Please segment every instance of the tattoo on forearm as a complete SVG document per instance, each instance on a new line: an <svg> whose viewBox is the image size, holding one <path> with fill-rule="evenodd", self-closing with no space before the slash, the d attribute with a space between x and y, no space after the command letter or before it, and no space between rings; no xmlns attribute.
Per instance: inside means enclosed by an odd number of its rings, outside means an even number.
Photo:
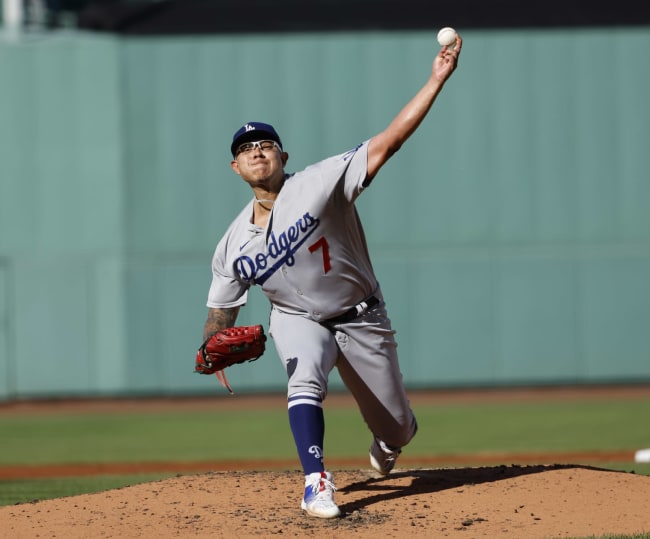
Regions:
<svg viewBox="0 0 650 539"><path fill-rule="evenodd" d="M227 327L232 327L236 320L239 311L239 307L234 308L216 309L213 308L209 309L208 316L204 328L203 335L204 341L206 339L218 331Z"/></svg>

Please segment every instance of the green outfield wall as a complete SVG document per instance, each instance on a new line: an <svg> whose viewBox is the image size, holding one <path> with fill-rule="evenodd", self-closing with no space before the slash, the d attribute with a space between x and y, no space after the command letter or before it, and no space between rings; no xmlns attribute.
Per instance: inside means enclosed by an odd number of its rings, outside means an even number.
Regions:
<svg viewBox="0 0 650 539"><path fill-rule="evenodd" d="M229 167L230 136L242 123L255 119L275 124L290 155L289 171L348 149L383 129L426 80L437 45L431 32L240 35L165 38L141 38L62 32L0 40L0 399L67 396L223 393L215 378L193 375L194 353L201 339L212 252L226 226L251 194ZM388 164L358 204L398 338L404 377L409 388L650 381L650 61L650 28L523 31L467 31L460 66L421 128ZM284 390L285 376L272 344L263 358L228 375L236 391ZM256 289L238 322L268 324L268 303Z"/></svg>

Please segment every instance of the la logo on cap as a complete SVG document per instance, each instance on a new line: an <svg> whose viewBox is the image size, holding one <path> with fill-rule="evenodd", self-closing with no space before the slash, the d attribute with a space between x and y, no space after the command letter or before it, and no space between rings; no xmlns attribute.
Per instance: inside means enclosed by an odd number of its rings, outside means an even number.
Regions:
<svg viewBox="0 0 650 539"><path fill-rule="evenodd" d="M245 127L245 131L248 132L254 130L255 130L255 126L251 126L250 124L246 124Z"/></svg>

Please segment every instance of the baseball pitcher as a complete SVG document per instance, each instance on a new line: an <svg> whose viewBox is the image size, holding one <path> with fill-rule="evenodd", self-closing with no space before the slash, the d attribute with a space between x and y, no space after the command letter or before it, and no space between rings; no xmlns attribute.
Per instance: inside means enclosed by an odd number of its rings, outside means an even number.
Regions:
<svg viewBox="0 0 650 539"><path fill-rule="evenodd" d="M372 438L369 454L371 466L380 474L389 474L403 448L415 434L418 427L403 385L394 336L382 291L373 270L362 225L355 206L356 198L367 189L381 168L420 125L456 66L463 42L458 35L451 46L443 46L434 59L427 82L383 131L349 150L290 174L285 170L289 157L275 128L263 122L248 122L235 132L231 146L231 169L252 188L253 196L226 231L216 247L212 262L212 279L207 302L209 310L195 370L204 374L221 373L221 381L229 388L222 371L230 364L259 357L264 351L265 336L261 326L237 328L235 324L239 310L246 302L250 286L258 285L271 302L269 331L288 377L288 417L304 476L301 506L311 517L337 518L341 513L334 500L334 480L324 463L324 424L323 403L327 395L329 374L335 367L357 404ZM232 362L219 357L234 358Z"/></svg>

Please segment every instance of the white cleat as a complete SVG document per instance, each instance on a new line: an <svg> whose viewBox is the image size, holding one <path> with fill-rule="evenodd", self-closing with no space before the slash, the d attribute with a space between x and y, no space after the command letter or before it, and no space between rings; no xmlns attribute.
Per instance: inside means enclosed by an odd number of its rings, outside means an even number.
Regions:
<svg viewBox="0 0 650 539"><path fill-rule="evenodd" d="M304 497L301 503L301 508L307 512L310 516L321 518L333 518L338 517L342 514L340 510L333 500L333 493L336 489L333 482L332 474L328 472L317 472L305 476L305 490Z"/></svg>
<svg viewBox="0 0 650 539"><path fill-rule="evenodd" d="M394 467L397 459L401 452L400 448L393 449L388 446L382 441L377 438L376 437L371 445L369 453L371 466L379 473L383 475L388 475Z"/></svg>

